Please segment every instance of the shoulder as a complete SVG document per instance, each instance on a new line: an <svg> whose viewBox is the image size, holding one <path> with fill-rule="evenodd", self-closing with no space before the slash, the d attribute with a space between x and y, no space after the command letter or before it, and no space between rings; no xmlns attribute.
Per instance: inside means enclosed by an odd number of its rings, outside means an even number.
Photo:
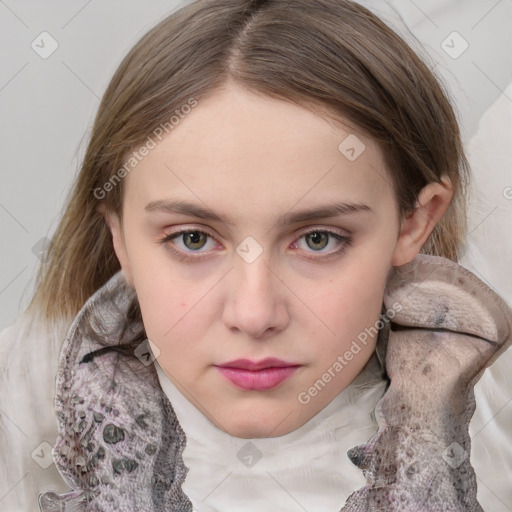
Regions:
<svg viewBox="0 0 512 512"><path fill-rule="evenodd" d="M509 347L483 374L474 389L476 404L476 409L470 424L471 446L471 462L476 473L478 486L477 497L484 510L505 511L512 509L512 487L510 483L512 470L512 347Z"/></svg>
<svg viewBox="0 0 512 512"><path fill-rule="evenodd" d="M54 410L55 378L62 335L59 329L50 330L32 315L25 312L20 315L15 323L3 329L0 334L0 426L0 509L15 511L38 510L37 499L39 491L51 487L57 489L66 490L52 460L51 448L54 444L57 433L57 425Z"/></svg>

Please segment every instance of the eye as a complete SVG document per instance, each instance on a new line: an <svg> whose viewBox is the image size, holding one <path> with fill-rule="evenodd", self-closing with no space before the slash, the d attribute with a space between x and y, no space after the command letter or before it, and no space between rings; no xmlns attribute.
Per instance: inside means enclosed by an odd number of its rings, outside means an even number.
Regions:
<svg viewBox="0 0 512 512"><path fill-rule="evenodd" d="M180 259L189 261L198 260L201 256L206 256L209 250L217 246L213 235L204 230L198 229L183 229L167 235L159 241L173 254ZM343 252L351 243L351 238L330 230L322 229L313 229L302 233L298 239L290 245L294 249L299 248L300 250L310 254L318 253L321 256L304 256L308 259L313 260L328 257ZM331 251L323 251L330 246ZM209 240L212 244L208 247ZM304 239L305 244L300 243Z"/></svg>
<svg viewBox="0 0 512 512"><path fill-rule="evenodd" d="M308 249L313 249L312 253L320 253L323 257L342 252L350 245L351 241L350 237L342 235L341 234L330 230L322 229L314 229L306 232L301 235L297 242L294 242L293 246L311 253ZM322 249L329 248L333 249L329 251L324 251ZM314 255L313 258L307 257L311 259L319 259ZM304 244L299 243L304 240Z"/></svg>
<svg viewBox="0 0 512 512"><path fill-rule="evenodd" d="M165 236L165 237L159 241L164 244L174 253L192 253L204 249L208 250L207 243L209 238L213 239L212 235L205 231L197 229L189 229L187 230L182 230ZM180 250L176 252L169 244L169 242ZM176 239L176 242L172 241Z"/></svg>

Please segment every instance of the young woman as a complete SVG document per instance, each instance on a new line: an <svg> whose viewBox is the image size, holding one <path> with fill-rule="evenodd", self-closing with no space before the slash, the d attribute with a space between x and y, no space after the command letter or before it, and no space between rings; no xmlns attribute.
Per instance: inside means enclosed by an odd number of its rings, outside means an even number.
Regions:
<svg viewBox="0 0 512 512"><path fill-rule="evenodd" d="M484 370L510 345L511 313L506 303L480 280L455 262L466 234L465 193L469 172L454 111L434 75L403 40L364 7L346 0L292 1L195 0L161 22L140 40L122 62L102 98L82 168L40 272L37 289L23 326L24 333L44 325L46 348L58 358L58 368L30 379L56 379L55 410L59 435L53 449L54 461L69 490L49 482L39 483L41 510L316 510L482 510L477 495L478 460L471 463L468 425L474 410L473 386ZM5 457L16 458L15 445L5 444ZM13 382L17 371L11 366L6 380Z"/></svg>

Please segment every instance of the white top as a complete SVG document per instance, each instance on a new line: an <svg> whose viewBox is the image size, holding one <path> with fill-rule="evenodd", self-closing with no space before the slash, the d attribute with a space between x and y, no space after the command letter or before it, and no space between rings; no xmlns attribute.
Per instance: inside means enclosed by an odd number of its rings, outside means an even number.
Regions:
<svg viewBox="0 0 512 512"><path fill-rule="evenodd" d="M352 492L365 485L366 481L360 469L351 462L346 453L349 448L365 443L378 429L372 414L373 408L385 390L385 381L380 379L377 360L372 358L361 374L327 406L301 427L290 433L276 438L246 439L233 437L218 428L178 390L155 361L158 377L163 390L173 406L181 426L186 434L187 442L183 454L184 463L189 468L183 489L198 512L260 512L271 508L280 512L303 512L308 509L317 512L338 512Z"/></svg>

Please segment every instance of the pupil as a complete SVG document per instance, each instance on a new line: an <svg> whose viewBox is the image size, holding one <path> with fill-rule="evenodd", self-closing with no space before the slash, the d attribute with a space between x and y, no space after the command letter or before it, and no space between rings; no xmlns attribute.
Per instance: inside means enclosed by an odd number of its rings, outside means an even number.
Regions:
<svg viewBox="0 0 512 512"><path fill-rule="evenodd" d="M186 234L186 236L192 244L196 244L200 243L200 240L203 235L202 233L196 232L191 232Z"/></svg>
<svg viewBox="0 0 512 512"><path fill-rule="evenodd" d="M312 242L316 245L321 243L323 238L324 243L327 239L327 234L325 233L315 232L309 235L311 238ZM321 248L325 247L325 242L322 247Z"/></svg>

